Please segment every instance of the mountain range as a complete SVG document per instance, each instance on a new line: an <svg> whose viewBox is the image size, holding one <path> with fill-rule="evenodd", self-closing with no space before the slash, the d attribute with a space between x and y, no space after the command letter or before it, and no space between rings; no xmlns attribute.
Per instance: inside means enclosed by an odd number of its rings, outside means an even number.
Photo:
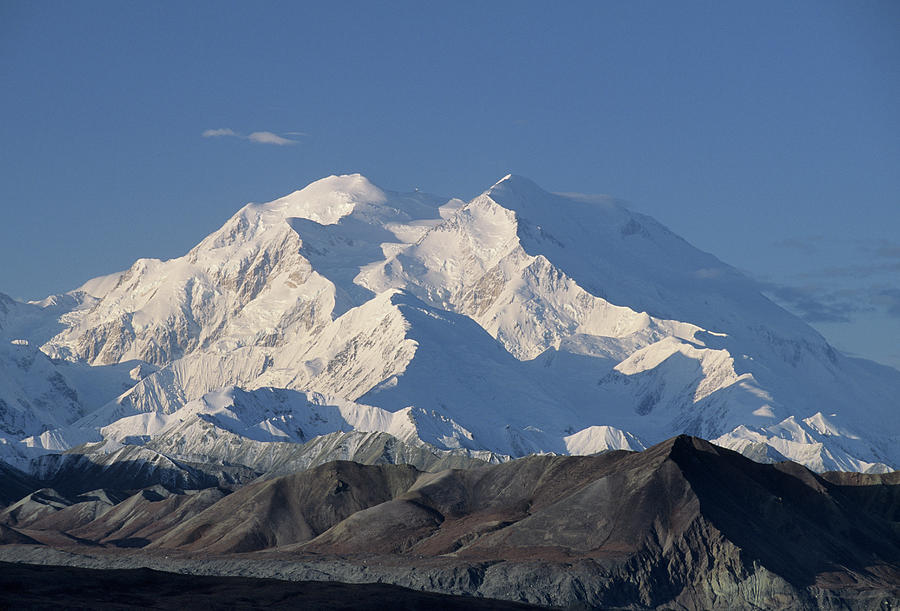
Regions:
<svg viewBox="0 0 900 611"><path fill-rule="evenodd" d="M762 462L795 461L816 471L888 472L900 466L900 371L839 353L812 327L766 298L756 282L711 255L698 250L655 221L609 198L548 193L524 177L507 176L470 201L382 190L360 175L331 176L272 202L247 205L183 256L172 260L140 259L127 270L89 281L76 290L26 304L0 294L0 460L45 479L79 471L142 469L148 480L244 482L264 473L284 473L338 459L444 467L501 462L535 453L584 455L613 450L641 450L680 433L701 437Z"/></svg>
<svg viewBox="0 0 900 611"><path fill-rule="evenodd" d="M126 607L154 594L118 569L149 567L174 573L221 576L214 590L199 578L178 588L195 596L192 606L214 599L221 605L257 608L273 590L290 589L284 581L385 583L426 592L482 598L575 609L892 609L900 599L900 473L870 474L835 472L819 475L795 463L761 464L697 438L678 436L641 452L613 451L587 457L536 455L496 464L424 471L408 464L366 464L339 460L280 476L264 476L231 491L217 486L185 490L157 485L128 490L102 472L89 483L63 478L50 487L23 474L0 472L0 489L27 492L0 512L0 561L88 567L107 571L73 578L60 569L27 570L28 589L0 590L0 603L18 607L49 589L42 603L78 600L91 609L110 599ZM238 585L227 576L277 578L282 583L243 584L243 602L205 598ZM174 595L169 587L154 589L162 604ZM382 604L403 591L383 592Z"/></svg>

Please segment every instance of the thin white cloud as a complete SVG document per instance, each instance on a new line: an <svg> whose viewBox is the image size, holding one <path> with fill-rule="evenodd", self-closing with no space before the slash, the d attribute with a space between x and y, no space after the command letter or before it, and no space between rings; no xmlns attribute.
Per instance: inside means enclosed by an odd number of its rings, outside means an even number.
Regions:
<svg viewBox="0 0 900 611"><path fill-rule="evenodd" d="M202 137L206 138L217 137L229 136L234 137L240 137L237 133L232 130L228 128L222 128L218 129L207 129L202 133Z"/></svg>
<svg viewBox="0 0 900 611"><path fill-rule="evenodd" d="M248 139L256 143L277 145L279 146L292 145L297 143L297 141L285 138L282 137L274 133L267 131L260 131L249 134Z"/></svg>
<svg viewBox="0 0 900 611"><path fill-rule="evenodd" d="M202 132L201 136L205 138L228 137L232 137L261 144L267 144L281 146L297 144L297 140L289 139L269 131L257 131L245 136L229 128L219 128L217 129L208 129ZM287 132L286 135L301 136L306 136L301 132Z"/></svg>

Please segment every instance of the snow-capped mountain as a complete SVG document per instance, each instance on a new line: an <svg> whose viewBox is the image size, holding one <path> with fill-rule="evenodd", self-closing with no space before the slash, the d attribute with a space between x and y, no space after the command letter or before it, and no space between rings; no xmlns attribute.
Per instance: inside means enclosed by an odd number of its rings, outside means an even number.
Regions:
<svg viewBox="0 0 900 611"><path fill-rule="evenodd" d="M838 354L816 331L763 296L755 283L711 255L699 251L655 221L610 201L547 193L523 177L508 176L471 201L383 191L360 175L328 177L273 202L247 205L183 257L166 261L140 259L128 270L92 281L74 292L27 304L0 298L0 457L22 464L27 456L97 441L94 451L115 452L125 444L162 447L173 457L225 456L209 435L214 428L233 444L306 443L322 435L353 431L388 433L408 444L427 444L437 449L514 456L535 452L586 454L609 449L640 449L682 432L701 436L760 460L795 460L817 470L885 470L900 467L899 371Z"/></svg>

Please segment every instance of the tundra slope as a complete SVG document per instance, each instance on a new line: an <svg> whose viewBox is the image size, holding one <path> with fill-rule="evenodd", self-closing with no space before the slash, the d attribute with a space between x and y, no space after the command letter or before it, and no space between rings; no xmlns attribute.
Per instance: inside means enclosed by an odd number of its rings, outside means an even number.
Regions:
<svg viewBox="0 0 900 611"><path fill-rule="evenodd" d="M244 467L259 468L260 444L303 443L322 435L353 431L387 433L403 443L484 456L538 453L587 454L610 449L639 449L681 432L701 436L761 460L793 459L816 470L886 471L900 464L898 447L900 371L838 354L815 330L762 296L757 285L711 255L700 252L653 220L610 201L549 194L524 178L509 175L470 202L383 191L359 175L329 177L267 204L248 204L183 257L166 261L143 259L124 272L93 280L76 291L26 305L6 299L0 305L5 379L0 380L0 451L10 461L26 466L29 456L93 443L85 456L114 453L125 444L165 448L165 458L227 459L217 434L247 445Z"/></svg>
<svg viewBox="0 0 900 611"><path fill-rule="evenodd" d="M900 601L899 474L851 474L835 472L820 476L793 462L765 466L699 439L679 436L639 453L615 451L592 457L532 456L495 465L427 473L406 465L362 465L341 460L281 477L259 480L227 495L216 487L186 495L157 487L128 496L98 490L73 499L48 490L37 491L0 513L10 547L0 548L0 558L124 568L166 562L169 570L210 574L236 574L285 578L393 583L416 589L523 601L546 605L609 608L855 609L888 608ZM68 557L41 544L75 553ZM139 555L121 548L141 547Z"/></svg>

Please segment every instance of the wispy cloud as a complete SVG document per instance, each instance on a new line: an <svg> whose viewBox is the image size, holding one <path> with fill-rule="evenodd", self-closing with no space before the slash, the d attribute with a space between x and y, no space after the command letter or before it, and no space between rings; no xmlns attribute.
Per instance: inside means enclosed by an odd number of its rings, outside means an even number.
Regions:
<svg viewBox="0 0 900 611"><path fill-rule="evenodd" d="M808 322L830 322L845 323L852 322L856 316L864 313L881 312L890 317L900 319L900 288L894 285L874 284L863 287L842 288L837 290L814 284L794 286L771 283L765 283L760 286L764 292Z"/></svg>
<svg viewBox="0 0 900 611"><path fill-rule="evenodd" d="M777 301L794 312L807 322L814 323L818 322L847 323L851 322L853 315L863 310L873 309L861 301L855 291L828 291L822 287L813 285L801 286L789 286L770 283L763 286L763 290Z"/></svg>
<svg viewBox="0 0 900 611"><path fill-rule="evenodd" d="M221 137L226 136L239 137L237 133L232 130L228 128L221 128L219 129L207 129L202 133L202 137L206 138Z"/></svg>
<svg viewBox="0 0 900 611"><path fill-rule="evenodd" d="M873 301L884 308L888 315L895 318L900 318L900 288L884 288L877 291L873 296Z"/></svg>
<svg viewBox="0 0 900 611"><path fill-rule="evenodd" d="M776 247L790 250L811 257L819 264L815 267L775 282L762 282L760 289L776 301L808 322L815 323L851 323L865 316L877 315L900 319L900 241L892 239L866 239L835 236L808 235L804 236L790 236L772 243Z"/></svg>
<svg viewBox="0 0 900 611"><path fill-rule="evenodd" d="M216 129L208 129L202 132L201 136L205 138L228 137L232 137L261 144L266 144L280 146L285 146L297 144L297 140L286 138L270 131L255 131L245 136L229 128L220 128ZM286 132L285 135L302 136L307 135L301 132Z"/></svg>
<svg viewBox="0 0 900 611"><path fill-rule="evenodd" d="M881 262L827 267L813 271L796 275L800 278L853 278L857 279L887 273L900 272L900 261L889 261L887 262Z"/></svg>
<svg viewBox="0 0 900 611"><path fill-rule="evenodd" d="M297 143L297 141L282 137L272 132L266 131L256 131L258 132L253 132L247 136L247 139L256 143L277 145L279 146L292 145Z"/></svg>
<svg viewBox="0 0 900 611"><path fill-rule="evenodd" d="M852 256L852 252L870 257L890 259L900 259L900 241L892 240L883 240L850 239L837 236L809 235L803 236L791 236L770 242L773 247L790 250L808 255L814 255L826 252L844 252L846 257Z"/></svg>

